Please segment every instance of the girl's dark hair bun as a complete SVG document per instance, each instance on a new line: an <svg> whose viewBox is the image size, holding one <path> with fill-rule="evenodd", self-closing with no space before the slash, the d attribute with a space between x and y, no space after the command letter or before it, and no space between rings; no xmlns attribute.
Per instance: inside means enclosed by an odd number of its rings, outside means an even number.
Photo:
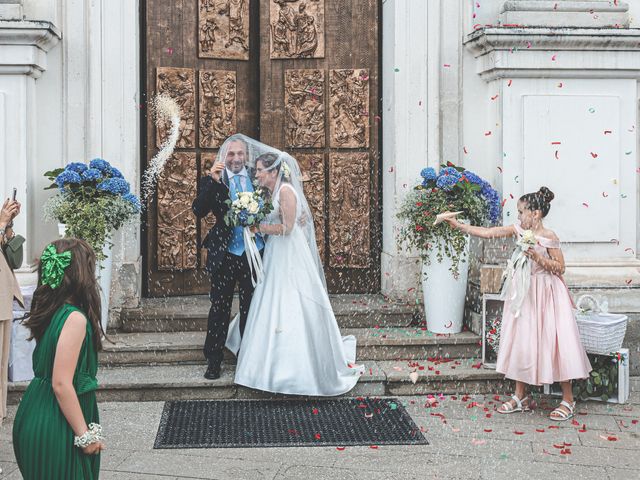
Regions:
<svg viewBox="0 0 640 480"><path fill-rule="evenodd" d="M548 188L544 186L543 186L539 188L539 193L544 203L550 203L555 197L554 193Z"/></svg>

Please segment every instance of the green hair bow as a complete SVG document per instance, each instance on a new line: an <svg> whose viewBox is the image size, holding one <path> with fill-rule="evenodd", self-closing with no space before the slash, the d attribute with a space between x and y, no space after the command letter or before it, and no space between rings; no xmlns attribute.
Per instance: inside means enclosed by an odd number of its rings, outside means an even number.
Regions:
<svg viewBox="0 0 640 480"><path fill-rule="evenodd" d="M70 251L68 251L57 253L55 246L53 244L49 244L45 249L40 260L42 268L41 283L44 285L48 285L53 289L58 288L62 282L66 268L70 265L72 256Z"/></svg>

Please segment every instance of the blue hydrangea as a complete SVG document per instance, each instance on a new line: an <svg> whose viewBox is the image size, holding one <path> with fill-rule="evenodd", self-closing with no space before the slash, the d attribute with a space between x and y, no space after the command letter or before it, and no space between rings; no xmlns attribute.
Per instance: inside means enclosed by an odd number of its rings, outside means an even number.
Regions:
<svg viewBox="0 0 640 480"><path fill-rule="evenodd" d="M111 167L110 170L110 174L112 178L124 178L123 174L120 171L120 170L115 167Z"/></svg>
<svg viewBox="0 0 640 480"><path fill-rule="evenodd" d="M246 210L242 210L238 215L239 221L242 223L240 224L244 224L247 222L249 215L248 211Z"/></svg>
<svg viewBox="0 0 640 480"><path fill-rule="evenodd" d="M74 162L69 164L65 167L66 170L74 172L81 174L85 172L88 168L86 164L78 162Z"/></svg>
<svg viewBox="0 0 640 480"><path fill-rule="evenodd" d="M123 195L123 199L129 202L135 207L136 211L140 211L141 209L141 205L139 200L137 196L131 193L130 193Z"/></svg>
<svg viewBox="0 0 640 480"><path fill-rule="evenodd" d="M90 168L85 171L82 175L82 179L85 181L97 181L102 179L102 174L100 170L94 168Z"/></svg>
<svg viewBox="0 0 640 480"><path fill-rule="evenodd" d="M456 181L460 179L462 177L461 176L460 172L456 169L452 167L446 167L440 170L440 176L450 176L456 178Z"/></svg>
<svg viewBox="0 0 640 480"><path fill-rule="evenodd" d="M124 179L116 178L111 178L103 181L96 186L98 190L110 193L117 195L125 195L130 192L130 187L128 183Z"/></svg>
<svg viewBox="0 0 640 480"><path fill-rule="evenodd" d="M473 184L482 186L486 183L483 179L473 172L466 169L463 173L464 177L471 183Z"/></svg>
<svg viewBox="0 0 640 480"><path fill-rule="evenodd" d="M93 169L97 169L104 173L108 173L110 172L112 168L110 164L106 161L102 159L98 158L97 158L90 161L89 167Z"/></svg>
<svg viewBox="0 0 640 480"><path fill-rule="evenodd" d="M65 170L56 177L55 182L61 190L66 184L80 184L82 181L80 174L74 171L70 170Z"/></svg>
<svg viewBox="0 0 640 480"><path fill-rule="evenodd" d="M453 175L441 175L436 182L436 186L441 189L445 191L451 191L458 182L460 178Z"/></svg>
<svg viewBox="0 0 640 480"><path fill-rule="evenodd" d="M428 167L421 170L420 174L423 179L424 179L423 183L430 181L433 181L437 179L437 175L436 170L430 167Z"/></svg>

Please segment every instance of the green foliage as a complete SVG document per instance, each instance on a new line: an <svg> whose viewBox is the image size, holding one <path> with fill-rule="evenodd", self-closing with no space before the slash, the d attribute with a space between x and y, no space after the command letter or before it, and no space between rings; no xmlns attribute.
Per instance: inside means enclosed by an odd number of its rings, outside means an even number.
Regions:
<svg viewBox="0 0 640 480"><path fill-rule="evenodd" d="M462 180L450 192L437 188L430 182L426 185L419 185L409 192L402 203L397 216L403 222L397 236L399 247L417 251L424 263L429 264L428 252L433 248L437 249L436 257L439 263L446 257L452 260L451 272L456 278L459 274L459 265L465 258L465 251L467 236L460 231L452 228L445 222L433 225L436 215L448 211L463 211L460 221L467 221L475 225L485 224L488 220L487 202L478 194L479 186Z"/></svg>
<svg viewBox="0 0 640 480"><path fill-rule="evenodd" d="M52 184L44 189L47 190L56 189L59 187L58 186L55 182L56 177L66 169L62 168L58 168L44 173L44 176L52 182Z"/></svg>
<svg viewBox="0 0 640 480"><path fill-rule="evenodd" d="M593 369L588 379L573 381L573 394L576 399L584 401L590 398L600 397L603 401L607 401L618 389L618 378L619 358L602 355L588 354Z"/></svg>

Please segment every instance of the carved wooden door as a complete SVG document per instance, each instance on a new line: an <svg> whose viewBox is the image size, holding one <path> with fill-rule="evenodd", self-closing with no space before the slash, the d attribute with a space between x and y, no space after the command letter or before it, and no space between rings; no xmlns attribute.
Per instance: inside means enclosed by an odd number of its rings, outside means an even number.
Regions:
<svg viewBox="0 0 640 480"><path fill-rule="evenodd" d="M206 294L210 283L203 269L206 253L197 247L211 225L211 218L196 222L190 205L197 192L197 179L205 173L225 137L239 131L271 145L288 150L299 160L305 174L305 189L313 209L319 243L331 292L379 292L380 225L379 202L379 122L375 121L379 107L379 4L378 0L148 0L142 3L147 34L143 38L143 85L148 97L163 92L177 99L182 111L179 142L159 181L156 194L148 206L144 236L145 294L152 296ZM144 165L148 165L168 135L169 125L157 127L143 102Z"/></svg>
<svg viewBox="0 0 640 480"><path fill-rule="evenodd" d="M297 158L305 175L305 193L313 210L317 235L330 291L338 293L378 292L380 287L380 212L379 207L380 124L379 120L380 90L379 72L380 58L380 3L375 0L270 0L261 2L260 21L261 40L260 55L260 139L265 143L285 149Z"/></svg>

